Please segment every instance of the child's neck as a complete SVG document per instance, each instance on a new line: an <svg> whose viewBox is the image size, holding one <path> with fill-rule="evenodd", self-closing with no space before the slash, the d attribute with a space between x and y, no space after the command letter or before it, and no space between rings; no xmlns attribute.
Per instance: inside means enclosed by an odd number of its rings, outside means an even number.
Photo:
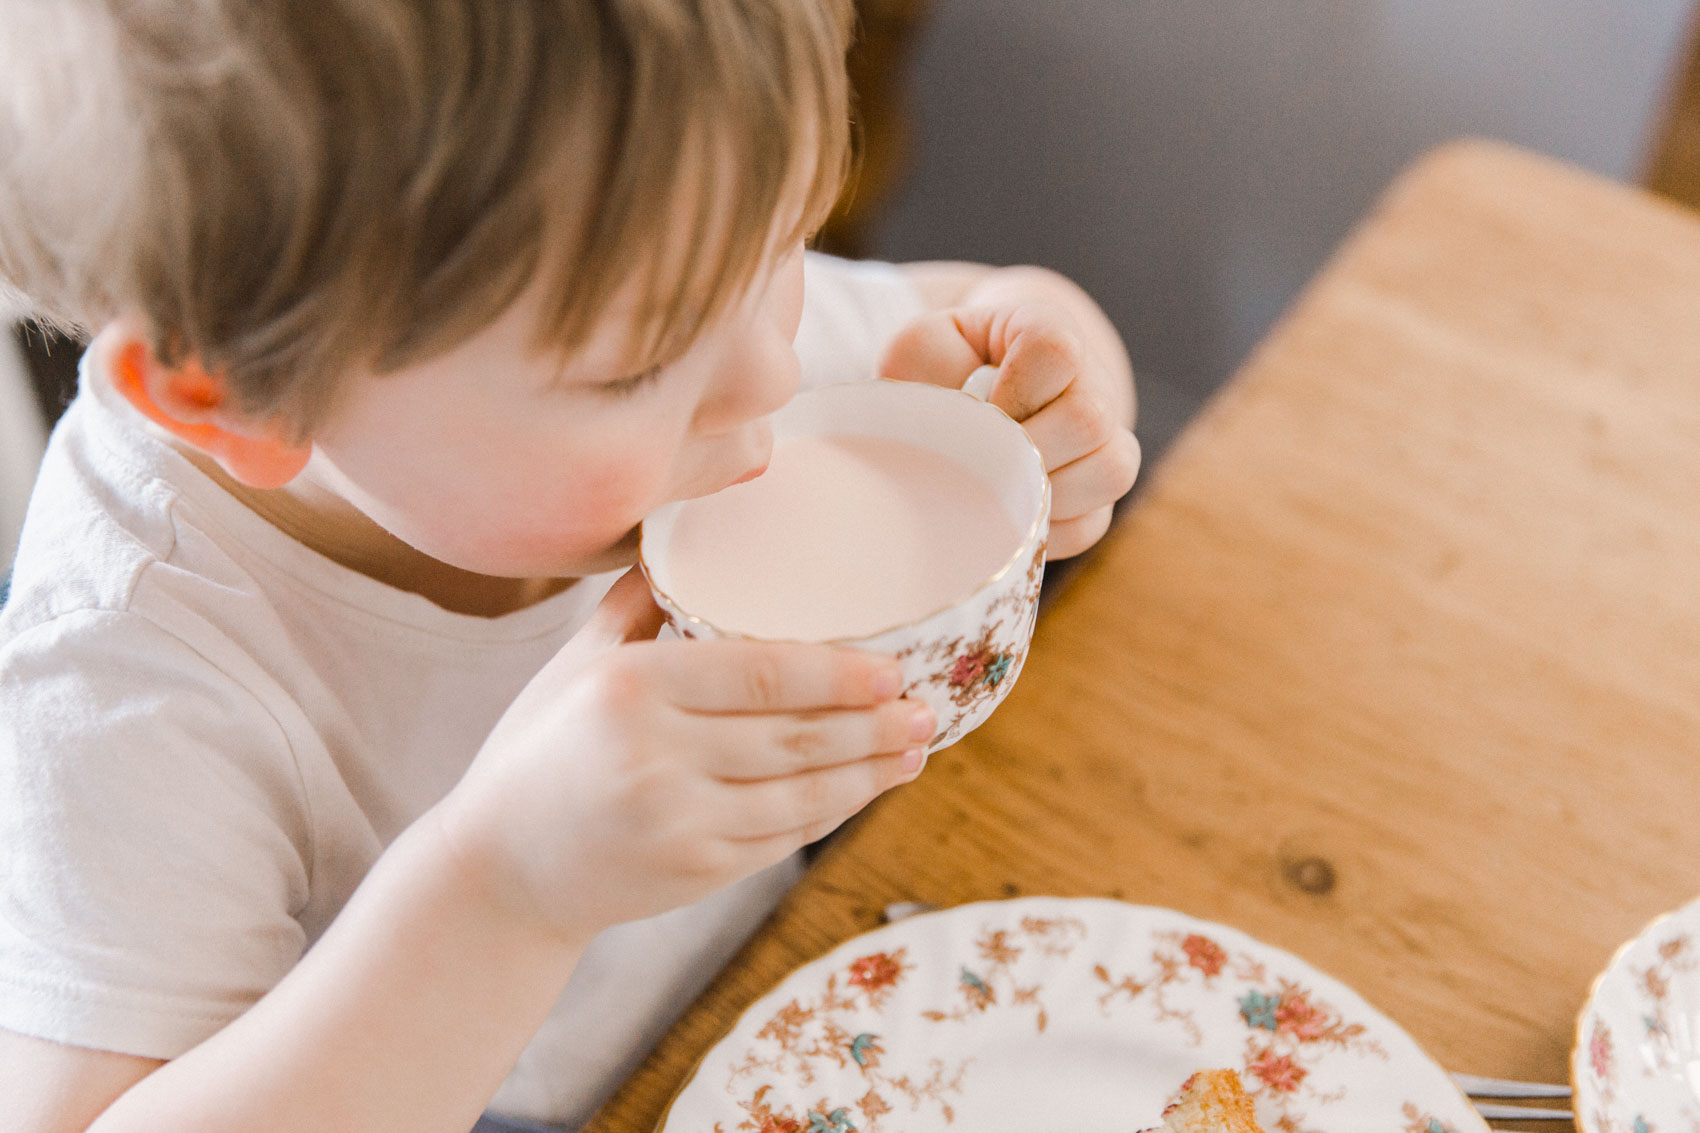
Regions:
<svg viewBox="0 0 1700 1133"><path fill-rule="evenodd" d="M475 574L436 560L395 537L342 498L302 477L285 489L265 490L252 488L234 479L212 458L181 444L173 446L240 502L292 538L342 566L400 590L416 593L450 612L492 618L531 606L571 586L575 578L514 579Z"/></svg>

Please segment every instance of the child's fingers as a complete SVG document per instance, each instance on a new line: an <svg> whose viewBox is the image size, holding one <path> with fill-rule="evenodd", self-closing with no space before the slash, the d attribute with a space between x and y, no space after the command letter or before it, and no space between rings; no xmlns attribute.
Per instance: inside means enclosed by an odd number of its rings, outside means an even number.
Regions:
<svg viewBox="0 0 1700 1133"><path fill-rule="evenodd" d="M741 843L835 827L888 789L914 778L919 772L919 763L910 766L902 755L880 755L783 778L727 786L719 812L723 817L729 842Z"/></svg>
<svg viewBox="0 0 1700 1133"><path fill-rule="evenodd" d="M936 732L937 722L933 711L922 703L902 699L867 710L827 712L785 716L735 716L715 722L716 765L705 769L716 778L729 782L757 781L795 775L864 758L875 753L898 753L927 744Z"/></svg>
<svg viewBox="0 0 1700 1133"><path fill-rule="evenodd" d="M1047 561L1059 560L1078 554L1096 544L1108 530L1113 516L1113 509L1107 505L1086 515L1063 521L1053 522L1050 526L1046 552Z"/></svg>
<svg viewBox="0 0 1700 1133"><path fill-rule="evenodd" d="M891 379L960 388L974 370L991 360L966 337L958 320L963 310L938 310L922 315L904 327L891 341L879 366L880 376Z"/></svg>
<svg viewBox="0 0 1700 1133"><path fill-rule="evenodd" d="M1022 425L1043 457L1048 472L1053 472L1096 451L1109 442L1121 431L1113 415L1083 383L1075 382L1060 396L1035 414L1023 420Z"/></svg>
<svg viewBox="0 0 1700 1133"><path fill-rule="evenodd" d="M1064 393L1086 362L1079 340L1055 311L1041 304L964 307L932 312L913 321L895 336L880 364L881 377L958 387L981 365L992 364L1002 370L990 400L1017 421L1024 421Z"/></svg>
<svg viewBox="0 0 1700 1133"><path fill-rule="evenodd" d="M1111 440L1093 452L1050 473L1052 500L1051 514L1059 522L1084 515L1121 498L1134 485L1140 466L1141 450L1132 433L1125 430L1118 430Z"/></svg>
<svg viewBox="0 0 1700 1133"><path fill-rule="evenodd" d="M700 713L791 713L831 709L870 707L896 698L901 690L901 673L892 659L853 649L821 645L767 643L751 641L721 640L685 643L656 651L655 674L660 682L659 691L679 708Z"/></svg>
<svg viewBox="0 0 1700 1133"><path fill-rule="evenodd" d="M1079 393L1082 384L1076 380L1084 368L1084 353L1077 338L1047 318L1042 309L1019 308L1009 322L1010 337L1007 350L997 362L1002 372L989 400L1016 421L1024 423L1072 392Z"/></svg>
<svg viewBox="0 0 1700 1133"><path fill-rule="evenodd" d="M852 815L827 820L794 830L771 836L741 840L730 844L735 854L745 863L739 873L747 875L782 861L802 848L827 836L844 824Z"/></svg>
<svg viewBox="0 0 1700 1133"><path fill-rule="evenodd" d="M600 602L589 620L572 641L576 649L598 652L602 649L633 641L654 640L665 617L653 600L646 581L640 570L634 566L621 576Z"/></svg>

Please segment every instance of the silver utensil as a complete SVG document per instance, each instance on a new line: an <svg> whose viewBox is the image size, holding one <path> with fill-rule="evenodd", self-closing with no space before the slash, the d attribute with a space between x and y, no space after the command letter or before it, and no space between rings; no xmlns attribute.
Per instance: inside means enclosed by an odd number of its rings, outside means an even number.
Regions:
<svg viewBox="0 0 1700 1133"><path fill-rule="evenodd" d="M1454 1072L1452 1077L1485 1120L1536 1120L1573 1121L1572 1110L1520 1105L1511 1105L1480 1099L1519 1099L1568 1098L1572 1096L1571 1086L1564 1084L1534 1083L1491 1078Z"/></svg>
<svg viewBox="0 0 1700 1133"><path fill-rule="evenodd" d="M1530 1106L1510 1105L1471 1099L1472 1103L1480 1116L1486 1120L1553 1121L1574 1122L1573 1112L1569 1110L1552 1109Z"/></svg>
<svg viewBox="0 0 1700 1133"><path fill-rule="evenodd" d="M1572 1096L1572 1088L1566 1084L1533 1083L1490 1078L1462 1073L1454 1073L1450 1076L1467 1095L1473 1098L1505 1099L1510 1098L1568 1098Z"/></svg>
<svg viewBox="0 0 1700 1133"><path fill-rule="evenodd" d="M924 902L912 901L901 901L891 903L885 906L882 912L882 920L888 924L922 913L936 911L937 906Z"/></svg>

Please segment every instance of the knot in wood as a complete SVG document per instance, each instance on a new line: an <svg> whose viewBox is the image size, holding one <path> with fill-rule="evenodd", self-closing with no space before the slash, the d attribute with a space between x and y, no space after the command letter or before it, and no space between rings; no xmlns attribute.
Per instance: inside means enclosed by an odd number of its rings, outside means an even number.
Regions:
<svg viewBox="0 0 1700 1133"><path fill-rule="evenodd" d="M1286 863L1284 871L1286 879L1302 892L1320 896L1331 892L1336 883L1336 873L1331 863L1322 857L1311 856L1290 860Z"/></svg>

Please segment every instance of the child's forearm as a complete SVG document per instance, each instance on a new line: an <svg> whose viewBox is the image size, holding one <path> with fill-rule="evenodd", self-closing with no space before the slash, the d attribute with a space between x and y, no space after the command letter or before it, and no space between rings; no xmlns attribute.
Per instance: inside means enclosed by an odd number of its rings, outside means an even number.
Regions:
<svg viewBox="0 0 1700 1133"><path fill-rule="evenodd" d="M326 934L279 984L249 1011L205 1043L162 1067L125 1094L91 1128L98 1131L328 1130L466 1133L562 991L586 942L564 940L513 918L485 898L475 867L452 853L432 811L388 849Z"/></svg>

